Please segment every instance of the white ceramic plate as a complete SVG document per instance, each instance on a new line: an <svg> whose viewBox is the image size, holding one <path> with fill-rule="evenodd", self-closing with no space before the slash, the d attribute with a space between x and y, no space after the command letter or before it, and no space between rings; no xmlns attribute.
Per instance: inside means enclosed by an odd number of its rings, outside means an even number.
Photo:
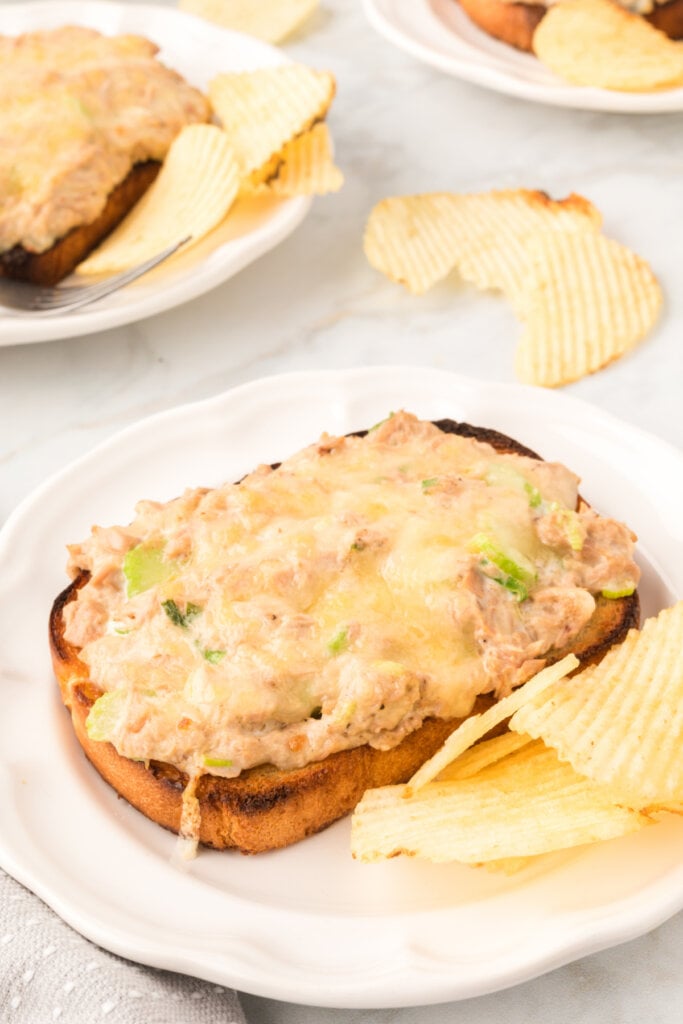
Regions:
<svg viewBox="0 0 683 1024"><path fill-rule="evenodd" d="M50 340L86 334L137 321L187 302L218 286L285 239L297 227L310 209L311 201L305 196L286 201L253 200L236 204L229 217L204 240L130 286L89 307L56 317L15 316L0 309L0 346ZM106 34L135 33L148 37L160 47L159 58L199 88L205 88L212 77L220 72L276 65L286 60L281 51L250 37L225 30L172 8L134 3L120 4L103 0L67 0L59 3L43 2L0 4L0 34L11 35L68 24L89 26Z"/></svg>
<svg viewBox="0 0 683 1024"><path fill-rule="evenodd" d="M92 523L128 522L138 498L168 499L186 487L236 479L259 462L274 462L316 438L323 429L342 433L369 425L401 406L430 418L451 417L502 430L549 457L564 460L583 476L582 493L600 510L624 516L638 533L645 609L649 614L683 596L683 456L662 442L564 394L512 385L480 383L430 369L384 367L340 372L301 373L253 382L213 399L160 414L120 434L48 481L16 511L0 533L0 619L6 626L0 651L0 864L50 904L71 925L101 945L136 961L188 973L269 997L318 1005L373 1007L421 1004L468 997L520 982L580 956L643 933L683 907L682 818L617 841L555 857L508 879L456 865L433 866L401 859L364 867L349 857L349 820L287 850L250 858L205 850L183 869L174 860L175 839L117 798L86 761L74 738L51 674L45 630L52 600L65 584L65 543L85 538Z"/></svg>
<svg viewBox="0 0 683 1024"><path fill-rule="evenodd" d="M420 60L458 78L509 95L550 105L611 112L638 113L654 113L683 110L683 88L646 93L629 93L577 86L564 82L533 56L519 51L490 37L473 24L455 0L365 0L366 13L372 25L391 42Z"/></svg>

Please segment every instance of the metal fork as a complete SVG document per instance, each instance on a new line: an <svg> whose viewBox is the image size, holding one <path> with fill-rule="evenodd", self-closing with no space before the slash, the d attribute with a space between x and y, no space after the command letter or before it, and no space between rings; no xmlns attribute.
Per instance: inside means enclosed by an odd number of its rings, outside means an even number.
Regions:
<svg viewBox="0 0 683 1024"><path fill-rule="evenodd" d="M0 277L0 312L6 309L18 314L27 313L33 315L47 316L65 313L100 300L134 281L167 259L190 240L189 236L165 249L153 257L130 269L98 283L90 285L45 287L37 286Z"/></svg>

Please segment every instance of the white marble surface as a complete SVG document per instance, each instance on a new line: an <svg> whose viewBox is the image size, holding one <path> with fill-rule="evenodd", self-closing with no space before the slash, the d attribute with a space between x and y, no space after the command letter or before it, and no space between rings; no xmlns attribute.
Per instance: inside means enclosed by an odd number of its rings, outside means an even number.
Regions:
<svg viewBox="0 0 683 1024"><path fill-rule="evenodd" d="M528 104L458 82L407 58L371 32L358 2L323 0L323 10L287 48L292 57L335 71L340 87L330 121L347 184L337 196L317 200L308 219L283 245L215 291L184 306L140 323L91 336L0 350L0 521L45 477L120 428L156 410L210 395L253 378L292 369L399 363L436 366L487 379L513 380L512 353L519 328L504 300L451 281L416 299L384 280L366 264L360 247L364 222L373 203L384 195L443 189L470 191L509 186L539 187L558 197L577 190L603 210L607 233L647 257L664 286L667 304L661 323L645 344L613 366L566 389L678 445L683 445L683 231L683 115L604 115ZM510 1024L554 1021L672 1024L680 1019L683 989L679 966L683 952L683 919L680 915L651 934L511 990L455 1005L380 1011L320 1010L246 996L244 1007L253 1024L441 1024L455 1019L481 1024L505 1019Z"/></svg>

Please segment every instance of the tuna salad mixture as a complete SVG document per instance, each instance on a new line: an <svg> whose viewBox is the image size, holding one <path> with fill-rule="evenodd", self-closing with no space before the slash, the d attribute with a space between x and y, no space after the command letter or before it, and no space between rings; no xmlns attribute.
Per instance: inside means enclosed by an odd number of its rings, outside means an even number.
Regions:
<svg viewBox="0 0 683 1024"><path fill-rule="evenodd" d="M33 253L44 252L72 228L93 222L104 208L109 193L127 176L134 164L150 160L162 161L173 139L186 124L205 121L211 116L208 101L174 72L155 60L156 46L144 38L128 35L107 37L84 27L68 27L0 39L0 253L19 244Z"/></svg>
<svg viewBox="0 0 683 1024"><path fill-rule="evenodd" d="M429 717L450 718L468 715L477 694L504 695L543 667L547 653L570 643L592 616L597 594L611 599L633 593L640 575L633 558L634 537L626 526L577 502L578 478L562 465L497 451L487 444L449 433L402 411L373 428L364 438L324 436L274 469L264 465L235 485L191 490L169 503L141 502L130 526L93 529L90 539L70 548L70 575L89 574L89 580L65 608L66 640L80 648L80 658L103 693L90 712L87 728L92 739L110 741L124 757L169 762L193 775L204 772L230 777L264 762L287 770L364 743L383 750L394 746Z"/></svg>

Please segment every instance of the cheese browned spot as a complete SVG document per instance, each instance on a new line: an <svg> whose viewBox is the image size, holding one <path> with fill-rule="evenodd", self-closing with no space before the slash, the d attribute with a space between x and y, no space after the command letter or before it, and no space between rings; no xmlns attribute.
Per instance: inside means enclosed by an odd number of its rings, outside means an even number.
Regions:
<svg viewBox="0 0 683 1024"><path fill-rule="evenodd" d="M633 559L633 536L625 526L577 504L578 477L559 464L498 452L488 444L443 431L406 413L397 413L362 437L327 437L289 458L277 470L264 465L238 483L211 490L193 490L166 504L141 502L129 527L95 528L87 542L71 547L71 575L89 572L89 581L65 608L66 636L103 692L90 714L90 738L110 740L124 757L167 762L187 771L232 776L251 766L268 763L284 769L304 765L340 750L367 744L383 750L394 746L429 717L448 719L467 715L478 693L505 694L541 667L549 650L567 645L593 614L598 593L633 591L640 575Z"/></svg>

